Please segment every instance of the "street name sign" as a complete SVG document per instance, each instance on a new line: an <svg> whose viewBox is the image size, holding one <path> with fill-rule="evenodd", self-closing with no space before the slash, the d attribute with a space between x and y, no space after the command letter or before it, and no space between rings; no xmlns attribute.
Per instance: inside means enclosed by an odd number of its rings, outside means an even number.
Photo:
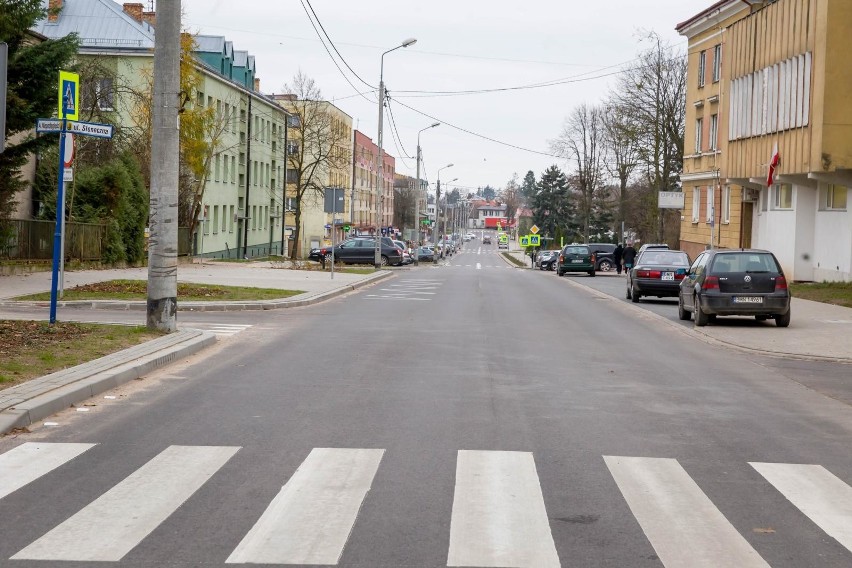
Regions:
<svg viewBox="0 0 852 568"><path fill-rule="evenodd" d="M112 138L114 133L114 126L109 124L94 123L66 120L66 132L101 138ZM43 133L61 132L62 128L62 120L58 119L37 119L36 132Z"/></svg>

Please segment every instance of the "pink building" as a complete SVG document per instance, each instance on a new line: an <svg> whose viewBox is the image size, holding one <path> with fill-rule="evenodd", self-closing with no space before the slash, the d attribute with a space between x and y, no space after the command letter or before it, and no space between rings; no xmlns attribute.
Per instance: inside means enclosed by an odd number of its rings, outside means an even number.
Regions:
<svg viewBox="0 0 852 568"><path fill-rule="evenodd" d="M353 158L353 185L354 195L350 221L354 229L360 233L371 233L375 231L376 225L376 159L379 147L367 136L356 130L355 135ZM387 227L393 224L393 201L394 197L393 186L395 175L395 158L385 152L383 156L384 167L382 187L380 193L381 216L379 220L379 227Z"/></svg>

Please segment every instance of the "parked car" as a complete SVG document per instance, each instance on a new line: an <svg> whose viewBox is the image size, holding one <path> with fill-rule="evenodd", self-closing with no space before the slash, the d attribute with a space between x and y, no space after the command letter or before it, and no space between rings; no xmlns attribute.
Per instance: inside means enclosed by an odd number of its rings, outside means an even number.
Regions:
<svg viewBox="0 0 852 568"><path fill-rule="evenodd" d="M350 264L373 264L375 260L375 253L376 241L374 236L360 236L347 239L334 247L334 260ZM401 250L397 247L389 237L381 237L381 262L382 266L398 264L402 262L403 255ZM330 261L332 256L332 246L311 249L308 259L322 262Z"/></svg>
<svg viewBox="0 0 852 568"><path fill-rule="evenodd" d="M647 243L640 246L639 250L637 252L637 256L643 252L648 249L660 249L664 250L669 248L668 244L664 243Z"/></svg>
<svg viewBox="0 0 852 568"><path fill-rule="evenodd" d="M614 253L616 245L611 243L588 243L588 245L595 255L596 261L596 270L607 272L615 269L616 265L613 252Z"/></svg>
<svg viewBox="0 0 852 568"><path fill-rule="evenodd" d="M559 255L559 250L546 250L538 253L534 264L541 270L549 270L551 271L555 269L555 265Z"/></svg>
<svg viewBox="0 0 852 568"><path fill-rule="evenodd" d="M562 249L556 262L556 272L560 277L569 272L586 272L590 277L595 277L595 257L588 245L572 244L566 246Z"/></svg>
<svg viewBox="0 0 852 568"><path fill-rule="evenodd" d="M427 246L420 246L416 251L418 261L423 262L432 262L435 258L435 254L432 248Z"/></svg>
<svg viewBox="0 0 852 568"><path fill-rule="evenodd" d="M492 240L490 235L485 235L482 240L482 244L484 245L486 244L490 245L492 244Z"/></svg>
<svg viewBox="0 0 852 568"><path fill-rule="evenodd" d="M413 262L412 250L407 246L405 242L398 240L394 240L393 243L398 248L400 248L403 254L403 259L401 263L403 265L409 264Z"/></svg>
<svg viewBox="0 0 852 568"><path fill-rule="evenodd" d="M791 317L791 297L786 278L776 257L770 251L753 249L736 250L710 250L702 252L691 265L679 288L678 316L682 320L688 320L694 315L695 326L704 326L719 316L739 315L752 316L760 322L772 318L778 327L788 327Z"/></svg>
<svg viewBox="0 0 852 568"><path fill-rule="evenodd" d="M679 286L685 276L690 264L688 255L682 251L662 249L647 249L642 254L638 255L633 268L627 272L627 279L626 298L638 303L642 296L671 297L677 297L679 293Z"/></svg>

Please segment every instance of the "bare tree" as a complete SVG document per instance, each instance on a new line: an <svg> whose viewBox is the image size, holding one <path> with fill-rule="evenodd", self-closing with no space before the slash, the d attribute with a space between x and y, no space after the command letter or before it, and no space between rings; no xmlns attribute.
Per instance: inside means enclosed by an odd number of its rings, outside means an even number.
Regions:
<svg viewBox="0 0 852 568"><path fill-rule="evenodd" d="M639 143L637 126L626 108L618 105L616 101L611 100L605 106L605 110L603 114L604 140L606 153L605 166L609 175L618 180L618 216L617 221L625 221L627 217L628 189L634 171L638 164ZM619 227L615 227L617 233Z"/></svg>
<svg viewBox="0 0 852 568"><path fill-rule="evenodd" d="M321 92L313 80L299 71L291 83L284 87L288 94L284 103L285 108L295 117L290 128L291 135L287 155L287 196L295 198L294 219L295 223L294 242L300 243L301 217L305 208L319 203L331 171L345 166L351 159L349 151L350 142L344 129L337 124L329 110L329 103L322 100ZM291 252L291 258L296 259L300 253L298 245Z"/></svg>
<svg viewBox="0 0 852 568"><path fill-rule="evenodd" d="M570 177L579 198L578 211L584 238L588 242L590 227L596 199L605 197L603 185L605 154L604 124L602 108L583 104L574 110L564 123L562 133L551 144L552 150L567 161L572 169Z"/></svg>
<svg viewBox="0 0 852 568"><path fill-rule="evenodd" d="M521 188L518 182L518 174L514 172L512 179L508 181L504 189L500 191L499 196L500 200L506 205L506 215L507 223L513 223L514 219L519 208L523 205L524 197L522 193Z"/></svg>

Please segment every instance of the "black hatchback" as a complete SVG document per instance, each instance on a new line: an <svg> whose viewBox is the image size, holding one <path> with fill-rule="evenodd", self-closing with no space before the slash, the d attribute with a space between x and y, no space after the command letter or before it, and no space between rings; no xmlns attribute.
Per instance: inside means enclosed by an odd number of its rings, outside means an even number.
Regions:
<svg viewBox="0 0 852 568"><path fill-rule="evenodd" d="M736 250L711 250L702 252L692 264L680 285L678 311L680 320L689 320L694 313L695 326L704 326L718 316L738 315L755 317L759 321L773 319L778 327L786 327L790 324L791 313L790 309L791 297L783 271L776 257L770 251L750 249Z"/></svg>

